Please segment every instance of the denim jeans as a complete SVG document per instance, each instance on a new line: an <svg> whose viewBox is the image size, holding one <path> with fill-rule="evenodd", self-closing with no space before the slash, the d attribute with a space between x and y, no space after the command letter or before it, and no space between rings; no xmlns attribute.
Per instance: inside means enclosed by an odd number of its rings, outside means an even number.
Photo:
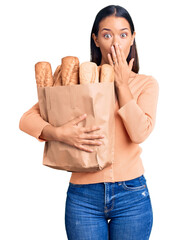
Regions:
<svg viewBox="0 0 178 240"><path fill-rule="evenodd" d="M141 174L141 176L131 180L115 182L106 182L90 184L74 184L69 182L65 208L65 227L68 239L71 240L141 240L148 240L150 235L153 223L153 214L151 201L145 176Z"/></svg>

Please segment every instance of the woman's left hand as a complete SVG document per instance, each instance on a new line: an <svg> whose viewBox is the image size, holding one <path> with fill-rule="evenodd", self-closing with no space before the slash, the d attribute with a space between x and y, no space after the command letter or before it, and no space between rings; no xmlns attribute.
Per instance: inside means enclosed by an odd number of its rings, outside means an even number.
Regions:
<svg viewBox="0 0 178 240"><path fill-rule="evenodd" d="M118 44L115 44L115 50L113 45L111 48L112 57L111 58L111 54L108 53L108 57L109 63L112 67L113 66L115 74L115 82L117 87L119 87L121 85L128 85L128 81L130 76L133 64L134 58L131 59L129 63L129 66L126 60L125 55L120 45L119 47ZM114 62L116 64L113 64L113 60Z"/></svg>

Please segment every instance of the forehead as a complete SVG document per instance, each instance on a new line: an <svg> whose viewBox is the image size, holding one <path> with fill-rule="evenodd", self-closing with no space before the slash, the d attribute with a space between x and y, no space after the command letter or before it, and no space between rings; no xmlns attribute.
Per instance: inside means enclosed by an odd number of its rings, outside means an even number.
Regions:
<svg viewBox="0 0 178 240"><path fill-rule="evenodd" d="M128 28L130 31L130 26L128 22L125 18L121 17L120 17L111 16L107 17L101 20L100 24L99 25L99 29L101 32L102 28L106 28L110 29L114 31L115 30L119 30L123 28Z"/></svg>

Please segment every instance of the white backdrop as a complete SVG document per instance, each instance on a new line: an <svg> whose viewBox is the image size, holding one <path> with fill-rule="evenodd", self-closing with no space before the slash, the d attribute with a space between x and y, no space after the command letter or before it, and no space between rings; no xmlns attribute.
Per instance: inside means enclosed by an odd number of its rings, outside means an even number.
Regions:
<svg viewBox="0 0 178 240"><path fill-rule="evenodd" d="M151 240L166 239L178 239L177 226L178 203L177 191L178 133L178 116L177 112L178 94L177 57L178 49L177 44L178 40L177 33L176 17L177 11L176 1L156 1L128 0L112 1L108 0L96 1L85 1L79 0L73 1L37 0L26 1L22 0L10 1L6 0L0 3L0 10L1 36L0 40L1 92L0 96L1 112L1 125L0 190L1 194L0 201L0 218L1 222L0 239L7 240L17 239L22 240L40 239L47 240L67 239L64 224L65 202L67 188L71 173L63 171L52 169L42 165L44 143L41 142L19 130L19 121L22 114L38 101L37 96L34 67L35 63L39 61L49 61L54 71L64 55L78 56L80 62L90 61L90 33L96 15L100 9L111 4L121 5L129 11L135 25L136 39L140 64L140 73L154 76L157 80L160 88L155 129L141 146L143 150L141 157L143 161L147 181L152 201L154 216Z"/></svg>

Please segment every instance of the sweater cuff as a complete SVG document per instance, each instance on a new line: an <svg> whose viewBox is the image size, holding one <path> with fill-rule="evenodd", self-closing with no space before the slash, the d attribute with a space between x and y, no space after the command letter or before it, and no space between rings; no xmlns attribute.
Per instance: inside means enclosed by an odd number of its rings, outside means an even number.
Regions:
<svg viewBox="0 0 178 240"><path fill-rule="evenodd" d="M45 126L50 125L52 125L50 123L46 122L45 121L43 125L42 123L40 130L35 137L36 137L37 140L41 142L47 142L47 140L40 138L39 138L41 134L43 129L44 129Z"/></svg>

